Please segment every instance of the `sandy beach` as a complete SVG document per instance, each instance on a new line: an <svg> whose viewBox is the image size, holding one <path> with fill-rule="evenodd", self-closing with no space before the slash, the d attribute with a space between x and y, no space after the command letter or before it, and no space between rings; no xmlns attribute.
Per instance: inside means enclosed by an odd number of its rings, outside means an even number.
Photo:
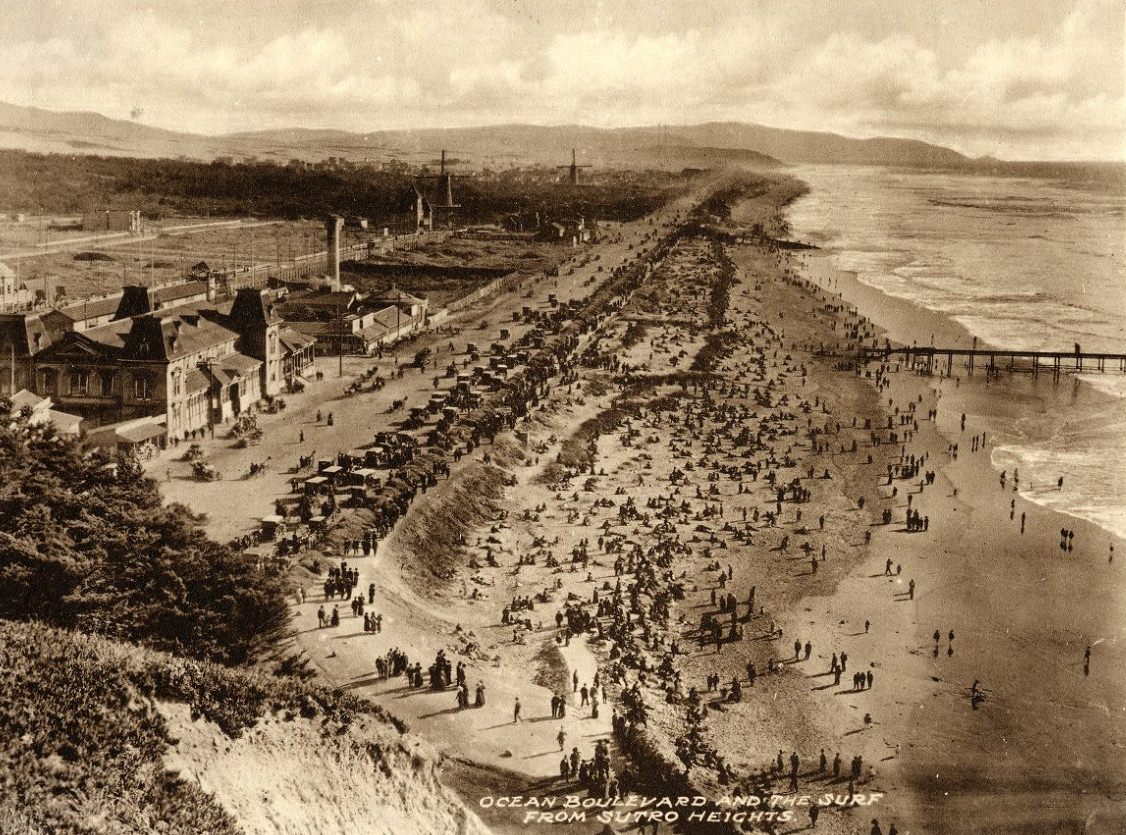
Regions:
<svg viewBox="0 0 1126 835"><path fill-rule="evenodd" d="M991 466L992 435L974 451L980 412L999 396L1009 408L1056 408L1059 388L1042 391L1020 380L940 379L893 366L858 369L822 348L850 349L858 339L959 338L905 305L878 297L813 251L780 249L769 238L741 243L724 231L759 224L780 237L790 184L735 197L729 220L675 233L687 203L622 230L622 242L602 251L607 269L659 247L645 279L584 331L569 362L515 428L460 459L437 485L419 495L372 559L324 551L319 570L342 559L359 569L359 591L375 587L364 611L381 615L380 632L365 631L345 602L325 599L318 575L306 575L303 601L293 607L298 643L324 682L375 699L446 756L445 780L498 833L526 831L535 811L490 806L497 795L554 799L629 793L701 795L729 818L714 824L682 820L683 831L800 830L810 827L810 803L824 811L815 828L836 834L866 831L872 816L902 832L1116 832L1124 823L1123 595L1105 532L1021 499ZM333 401L338 420L330 430L311 419L315 397L295 405L316 447L351 446L397 420L379 407L388 397L427 397L427 379L414 373L381 394ZM221 488L194 494L169 481L169 496L195 502L227 536L241 532L285 488L282 469L255 484L239 506ZM566 282L483 302L453 323L484 344L521 304L547 308L547 290L579 299L601 279L592 266ZM426 668L438 655L464 665L467 689L486 694L482 707L458 708L454 687L420 688L379 673L376 663L395 651ZM612 782L561 774L561 758L594 769L601 743L612 744ZM612 828L630 832L640 820L615 807ZM341 625L319 629L316 611L336 606ZM593 812L566 831L603 832ZM1074 531L1072 553L1058 550L1060 527ZM363 516L348 513L340 532L363 530ZM975 680L986 697L975 711L969 697ZM287 437L277 459L305 450ZM734 797L767 803L751 816ZM907 511L918 512L921 530L907 530ZM1082 671L1086 646L1093 646L1089 676ZM554 695L565 703L565 717L550 706ZM242 452L219 452L240 467Z"/></svg>
<svg viewBox="0 0 1126 835"><path fill-rule="evenodd" d="M908 534L892 526L873 535L873 553L903 554L920 588L913 606L882 608L894 616L891 635L880 625L880 658L895 659L890 683L898 689L880 716L901 753L886 769L888 777L909 790L907 811L938 831L979 832L1073 831L1118 831L1123 821L1124 665L1122 612L1126 603L1118 562L1108 562L1112 546L1120 553L1122 542L1091 523L1045 509L1018 496L1010 472L1003 486L988 453L1003 438L990 434L983 449L971 453L971 438L983 431L981 415L988 410L990 424L1026 409L1065 409L1072 383L1005 375L988 382L979 369L975 380L963 368L954 381L899 371L888 391L891 401L904 402L920 395L938 409L936 422L919 433L940 481L917 500L935 522L926 534ZM939 345L970 342L962 329L862 285L849 274L833 270L827 259L812 256L802 271L821 286L830 287L879 322L893 340L905 344L913 333L933 334ZM835 594L825 614L831 618L855 608L885 578L859 575ZM969 711L967 687L976 678L992 691L981 710ZM956 631L953 656L944 637L935 656L931 632ZM1073 552L1060 552L1060 528L1075 531ZM1084 649L1093 644L1091 674L1083 675ZM880 559L873 558L871 574L880 575ZM951 443L959 446L957 460L948 451Z"/></svg>

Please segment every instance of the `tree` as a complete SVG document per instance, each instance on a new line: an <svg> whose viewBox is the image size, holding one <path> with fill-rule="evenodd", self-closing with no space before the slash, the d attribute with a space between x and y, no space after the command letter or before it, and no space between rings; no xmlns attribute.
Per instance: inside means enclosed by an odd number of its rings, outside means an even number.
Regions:
<svg viewBox="0 0 1126 835"><path fill-rule="evenodd" d="M85 450L77 441L61 437L50 424L32 425L24 413L0 427L0 616L19 620L42 620L53 625L100 633L189 656L230 663L247 662L288 628L282 580L256 573L245 558L207 538L197 517L181 505L164 506L153 481L145 477L135 460L112 461L103 453ZM8 413L9 403L0 399L0 413Z"/></svg>

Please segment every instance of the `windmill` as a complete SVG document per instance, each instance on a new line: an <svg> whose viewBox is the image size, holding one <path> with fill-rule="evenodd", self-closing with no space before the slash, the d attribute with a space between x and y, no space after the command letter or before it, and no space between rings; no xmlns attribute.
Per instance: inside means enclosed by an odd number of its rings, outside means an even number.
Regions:
<svg viewBox="0 0 1126 835"><path fill-rule="evenodd" d="M440 170L438 175L427 175L415 177L414 186L416 197L416 223L418 228L433 229L435 210L451 210L461 207L454 200L452 187L455 176L446 172L446 152L443 148L441 152Z"/></svg>
<svg viewBox="0 0 1126 835"><path fill-rule="evenodd" d="M592 166L588 164L581 165L577 164L577 158L576 151L573 147L572 152L572 163L568 166L557 166L558 170L567 169L569 173L569 181L571 185L578 185L578 173L579 169L591 168Z"/></svg>

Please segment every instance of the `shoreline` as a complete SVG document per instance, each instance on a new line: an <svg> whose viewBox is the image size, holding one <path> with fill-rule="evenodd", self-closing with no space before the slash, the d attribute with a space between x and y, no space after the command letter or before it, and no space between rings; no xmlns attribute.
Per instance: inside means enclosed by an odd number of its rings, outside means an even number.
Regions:
<svg viewBox="0 0 1126 835"><path fill-rule="evenodd" d="M965 368L956 368L953 378L935 375L931 379L942 382L942 396L957 403L956 414L966 413L968 422L974 423L991 437L1002 436L1005 442L994 446L1018 446L1027 439L1020 434L1021 414L1005 407L1011 406L1014 396L1032 415L1065 414L1072 411L1093 411L1118 412L1120 417L1126 417L1126 401L1084 376L1065 374L1055 382L1049 373L1037 377L1025 372L1010 373L1002 371L990 379L984 372L969 376ZM974 338L962 324L908 300L887 294L860 281L854 272L836 268L831 250L805 256L797 269L828 292L838 293L895 342L907 345L919 322L923 325L922 331L931 334L933 341L956 345L971 342ZM1110 541L1126 538L1126 531L1116 530L1114 523L1084 515L1075 509L1038 500L1022 489L1021 498L1067 516L1073 521L1096 525ZM1003 349L979 339L978 346ZM994 465L998 475L1006 468ZM997 389L1003 389L1005 394L998 396Z"/></svg>
<svg viewBox="0 0 1126 835"><path fill-rule="evenodd" d="M944 344L1002 351L1059 344L1069 350L1073 339L1091 350L1118 351L1126 336L1115 304L1124 286L1120 249L1107 243L1120 235L1120 226L1104 220L1099 196L1084 190L1075 197L1075 212L1049 244L1034 223L1020 214L1001 214L1017 195L1062 199L1057 182L1043 182L1019 191L988 191L999 198L997 211L977 219L958 208L929 210L927 198L966 187L920 172L903 180L844 167L813 167L799 170L820 192L797 202L789 214L797 222L801 239L822 245L829 261L858 271L839 287L866 312L890 310L897 314L880 318L894 341L904 344ZM1058 419L1019 425L1007 465L1021 467L1043 482L1055 468L1068 477L1063 496L1039 494L1036 500L1082 519L1093 520L1115 536L1126 536L1126 470L1109 466L1099 451L1126 457L1126 375L1088 373L1061 376L1061 394L1051 394L1051 373L1037 393L1059 404ZM1065 395L1074 384L1074 401Z"/></svg>
<svg viewBox="0 0 1126 835"><path fill-rule="evenodd" d="M939 412L936 424L926 426L927 468L937 468L941 495L936 503L928 486L925 509L939 519L959 520L954 528L940 522L923 534L910 534L912 571L921 589L911 617L900 616L878 652L882 658L899 649L903 662L891 674L912 686L898 688L887 706L904 751L947 737L941 756L924 757L915 768L893 762L888 779L904 782L918 797L904 805L917 813L928 812L930 827L944 832L1021 831L1043 825L1054 815L1076 824L1090 814L1107 814L1126 821L1126 812L1112 801L1074 800L1081 792L1099 784L1098 769L1080 768L1078 777L1055 784L1048 778L1063 751L1084 741L1116 751L1125 742L1122 694L1105 672L1126 670L1126 632L1115 626L1115 614L1126 610L1126 597L1112 589L1120 566L1108 564L1106 544L1123 542L1093 522L1062 514L999 487L991 455L969 454L969 439L983 430L982 423L970 417L963 433L959 416L967 399L957 383L903 369L890 375L900 402L932 398ZM1033 708L1018 692L1049 680L1064 693L1080 687L1072 676L1082 661L1083 644L1101 639L1107 642L1097 701L1114 720L1100 728L1095 720L1069 745L1054 728L1071 726L1066 712ZM910 328L914 306L902 299L881 306L880 314L865 305L862 296L882 293L833 268L826 254L812 271L808 262L798 270L819 285L861 302L858 311L893 334ZM838 615L862 603L871 593L871 578L860 569L826 601L811 597L801 608L823 606L827 614ZM929 631L944 619L955 630L957 651L945 665L928 657ZM978 711L970 711L967 694L971 679L999 676L1012 683ZM1106 795L1123 796L1126 775L1105 749ZM901 532L884 528L874 532L871 553L902 552ZM974 777L956 778L949 773L967 767L962 758L971 752L986 762L1002 753L1000 767L980 766ZM1022 767L1014 738L1030 737L1020 726L1035 724L1048 747L1030 745ZM1037 774L1035 790L1025 791L1015 815L1010 799L1021 770ZM1056 524L1076 531L1079 551L1060 560ZM998 728L972 726L999 708L1004 711L1001 749L987 743ZM1009 663L1024 650L1024 639L1033 636L1040 642L1037 667ZM1069 620L1058 599L1069 595L1085 612L1099 615ZM1007 612L1014 622L995 621L983 630L973 602L980 612ZM954 582L959 593L944 592L926 603L925 588L940 582ZM1024 537L1015 530L1021 513L1027 514ZM947 448L958 442L960 457L952 461ZM941 691L954 682L967 693ZM1009 502L1016 498L1014 520L1009 521ZM1012 606L1014 597L1026 602L1022 610ZM1040 616L1030 616L1027 608L1035 603ZM950 823L961 815L971 816L960 825ZM990 431L988 447L991 454L996 436ZM946 654L947 642L943 638L938 654ZM1055 808L1067 797L1071 807ZM968 549L982 556L966 558ZM988 385L1005 385L1005 377Z"/></svg>

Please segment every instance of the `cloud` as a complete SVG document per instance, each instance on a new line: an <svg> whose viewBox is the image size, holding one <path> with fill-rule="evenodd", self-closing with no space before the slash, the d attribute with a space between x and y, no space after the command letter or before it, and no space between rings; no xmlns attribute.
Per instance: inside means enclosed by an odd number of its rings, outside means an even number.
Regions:
<svg viewBox="0 0 1126 835"><path fill-rule="evenodd" d="M759 4L670 0L657 10L644 4L601 5L578 0L549 4L503 0L465 0L456 5L405 0L396 4L276 0L267 16L257 4L170 0L141 12L131 5L49 0L45 6L21 4L0 20L0 99L58 109L95 109L123 119L137 105L160 126L213 133L285 125L366 129L510 120L618 125L736 119L860 134L893 133L953 144L970 153L1010 152L1025 156L1120 156L1126 128L1123 51L1125 10L1114 0L1084 0L1066 8L1057 0L1034 0L1003 15L987 6L955 7L932 0L918 0L913 12L861 0L842 9L807 0Z"/></svg>

